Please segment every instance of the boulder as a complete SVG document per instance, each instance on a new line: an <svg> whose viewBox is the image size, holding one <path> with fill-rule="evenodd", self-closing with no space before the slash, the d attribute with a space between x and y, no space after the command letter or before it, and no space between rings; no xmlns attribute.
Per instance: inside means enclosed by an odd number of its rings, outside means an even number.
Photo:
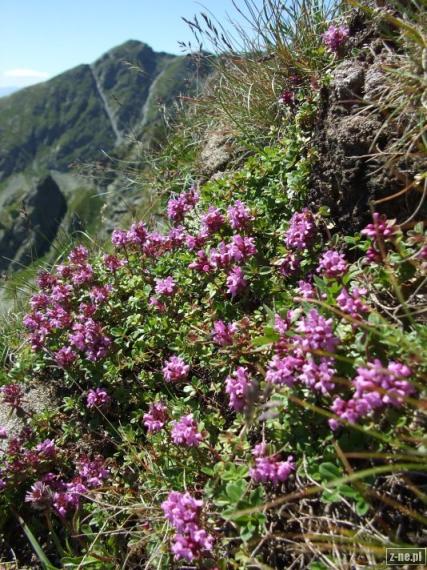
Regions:
<svg viewBox="0 0 427 570"><path fill-rule="evenodd" d="M48 250L67 211L67 205L66 200L59 187L50 174L37 183L23 199L21 203L11 205L13 197L9 198L9 206L12 212L9 227L0 228L0 270L17 269L44 255Z"/></svg>

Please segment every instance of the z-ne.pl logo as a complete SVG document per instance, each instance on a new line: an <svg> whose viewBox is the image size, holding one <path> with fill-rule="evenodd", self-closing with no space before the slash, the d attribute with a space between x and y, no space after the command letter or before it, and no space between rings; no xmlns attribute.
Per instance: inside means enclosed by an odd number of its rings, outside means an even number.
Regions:
<svg viewBox="0 0 427 570"><path fill-rule="evenodd" d="M427 548L386 548L386 563L389 565L425 565L427 557Z"/></svg>

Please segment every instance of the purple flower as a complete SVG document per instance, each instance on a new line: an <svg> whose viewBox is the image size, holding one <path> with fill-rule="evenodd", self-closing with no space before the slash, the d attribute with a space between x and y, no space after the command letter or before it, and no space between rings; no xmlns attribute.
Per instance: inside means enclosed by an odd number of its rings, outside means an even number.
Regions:
<svg viewBox="0 0 427 570"><path fill-rule="evenodd" d="M224 243L225 242L220 242L217 247L211 250L210 255L210 263L213 268L223 268L227 267L231 264L232 260L232 254L230 246Z"/></svg>
<svg viewBox="0 0 427 570"><path fill-rule="evenodd" d="M31 490L26 493L24 501L32 504L32 507L38 510L44 510L48 508L52 505L53 495L51 488L48 485L41 481L37 481L31 486Z"/></svg>
<svg viewBox="0 0 427 570"><path fill-rule="evenodd" d="M302 365L302 359L291 355L286 356L282 358L278 355L274 355L268 364L266 376L266 381L270 384L291 386L295 383Z"/></svg>
<svg viewBox="0 0 427 570"><path fill-rule="evenodd" d="M167 207L167 214L169 219L176 223L183 221L185 214L189 211L195 206L199 199L199 194L193 186L189 191L182 193L175 198L171 198L168 202Z"/></svg>
<svg viewBox="0 0 427 570"><path fill-rule="evenodd" d="M241 200L236 200L232 206L227 209L227 214L228 220L232 229L237 230L245 230L254 219L247 205L240 201Z"/></svg>
<svg viewBox="0 0 427 570"><path fill-rule="evenodd" d="M196 525L189 526L187 532L184 534L179 533L174 536L171 547L171 550L174 555L175 559L184 559L190 562L200 557L203 551L209 552L212 550L214 541L213 537L204 530Z"/></svg>
<svg viewBox="0 0 427 570"><path fill-rule="evenodd" d="M143 418L143 422L149 433L154 433L160 431L164 426L168 418L167 408L166 405L161 402L152 402L149 407L148 413L144 414Z"/></svg>
<svg viewBox="0 0 427 570"><path fill-rule="evenodd" d="M197 271L207 273L212 271L213 267L205 251L203 250L199 250L196 255L197 259L189 264L189 268Z"/></svg>
<svg viewBox="0 0 427 570"><path fill-rule="evenodd" d="M294 91L288 89L284 89L280 95L278 99L278 103L282 105L288 106L292 106L294 104L295 100L295 95Z"/></svg>
<svg viewBox="0 0 427 570"><path fill-rule="evenodd" d="M117 229L112 232L111 240L113 245L117 248L122 248L127 246L130 242L130 240L128 234L129 233L124 230Z"/></svg>
<svg viewBox="0 0 427 570"><path fill-rule="evenodd" d="M71 251L68 257L69 261L74 264L79 265L85 263L88 258L88 249L81 245L78 245Z"/></svg>
<svg viewBox="0 0 427 570"><path fill-rule="evenodd" d="M164 312L166 310L166 306L165 303L161 302L157 297L153 296L151 296L148 301L148 304L155 309L160 312Z"/></svg>
<svg viewBox="0 0 427 570"><path fill-rule="evenodd" d="M360 417L368 414L372 409L370 405L366 400L354 398L346 401L339 397L335 397L330 410L342 419L350 423L356 423ZM333 418L327 421L332 430L336 430L340 425L340 421Z"/></svg>
<svg viewBox="0 0 427 570"><path fill-rule="evenodd" d="M172 356L165 362L162 370L164 378L166 382L176 382L187 378L190 368L181 357L177 356Z"/></svg>
<svg viewBox="0 0 427 570"><path fill-rule="evenodd" d="M367 293L366 289L361 289L354 287L349 294L348 289L343 288L340 293L337 297L337 303L341 310L351 316L355 319L359 319L361 314L368 311L368 307L361 301L361 296Z"/></svg>
<svg viewBox="0 0 427 570"><path fill-rule="evenodd" d="M203 215L201 219L203 228L209 235L216 232L223 226L224 222L224 218L219 209L213 206L210 206L207 212Z"/></svg>
<svg viewBox="0 0 427 570"><path fill-rule="evenodd" d="M172 198L168 201L167 208L167 214L168 218L174 222L178 223L183 221L185 214L187 205L184 197L181 195L176 198Z"/></svg>
<svg viewBox="0 0 427 570"><path fill-rule="evenodd" d="M313 359L309 358L302 366L302 371L298 379L303 382L306 386L320 392L325 395L329 394L334 389L335 385L333 381L333 377L335 373L335 369L333 365L333 360L329 358L321 358L318 364Z"/></svg>
<svg viewBox="0 0 427 570"><path fill-rule="evenodd" d="M78 463L78 474L85 487L90 488L95 488L101 486L103 482L109 475L109 470L104 465L104 458L98 456L91 460L87 457L81 457Z"/></svg>
<svg viewBox="0 0 427 570"><path fill-rule="evenodd" d="M184 227L182 226L171 228L167 236L170 242L173 247L179 247L183 245L186 241L186 239L187 235Z"/></svg>
<svg viewBox="0 0 427 570"><path fill-rule="evenodd" d="M49 305L50 301L50 300L49 296L44 293L38 293L40 294L36 294L31 297L29 302L32 309L36 310L40 309L45 308Z"/></svg>
<svg viewBox="0 0 427 570"><path fill-rule="evenodd" d="M88 408L95 408L93 407L102 408L108 407L111 402L111 399L107 392L104 388L97 388L95 389L89 389L87 396L87 402L86 404Z"/></svg>
<svg viewBox="0 0 427 570"><path fill-rule="evenodd" d="M349 35L349 29L344 26L338 26L331 25L328 29L322 36L323 42L327 48L331 51L335 53L339 51L340 47L344 44L347 39Z"/></svg>
<svg viewBox="0 0 427 570"><path fill-rule="evenodd" d="M111 339L103 333L102 326L97 322L90 318L83 318L81 322L75 323L72 328L72 331L69 335L69 342L78 349L84 352L89 360L93 361L97 361L105 357L111 344Z"/></svg>
<svg viewBox="0 0 427 570"><path fill-rule="evenodd" d="M120 268L125 265L126 265L127 261L126 260L120 259L117 256L113 255L109 255L107 254L103 256L103 262L105 267L108 271L115 272Z"/></svg>
<svg viewBox="0 0 427 570"><path fill-rule="evenodd" d="M225 390L229 397L229 406L236 411L242 411L248 403L248 396L253 385L247 367L239 366L232 375L226 378L226 386Z"/></svg>
<svg viewBox="0 0 427 570"><path fill-rule="evenodd" d="M43 271L39 273L37 277L36 282L39 288L45 291L50 291L53 285L57 283L58 280L57 277L45 271Z"/></svg>
<svg viewBox="0 0 427 570"><path fill-rule="evenodd" d="M175 529L182 532L186 532L189 525L191 529L193 524L197 524L200 513L203 506L203 501L195 499L188 493L184 494L176 491L169 492L168 498L161 504L165 517Z"/></svg>
<svg viewBox="0 0 427 570"><path fill-rule="evenodd" d="M212 338L215 343L221 346L225 346L233 344L233 336L237 331L237 325L233 323L226 323L222 320L218 320L214 322L212 334Z"/></svg>
<svg viewBox="0 0 427 570"><path fill-rule="evenodd" d="M156 278L155 293L159 295L170 296L174 295L176 291L176 283L174 279L170 276L163 279Z"/></svg>
<svg viewBox="0 0 427 570"><path fill-rule="evenodd" d="M78 266L78 270L73 273L72 277L72 281L74 285L81 285L87 283L91 281L93 277L93 267L89 264L86 264Z"/></svg>
<svg viewBox="0 0 427 570"><path fill-rule="evenodd" d="M295 337L294 340L298 348L304 352L308 352L312 351L321 350L333 353L338 342L338 338L333 335L333 322L332 318L326 319L318 313L317 309L311 309L306 317L301 318L297 323L296 328L297 331L304 334L304 337Z"/></svg>
<svg viewBox="0 0 427 570"><path fill-rule="evenodd" d="M65 518L69 514L70 510L74 510L78 507L79 503L79 498L77 494L65 492L59 491L61 492L55 492L53 496L53 506L56 511L61 518Z"/></svg>
<svg viewBox="0 0 427 570"><path fill-rule="evenodd" d="M202 440L202 434L198 430L197 424L192 414L190 414L181 417L179 421L174 421L171 434L173 442L178 445L182 445L190 447L198 447Z"/></svg>
<svg viewBox="0 0 427 570"><path fill-rule="evenodd" d="M73 289L71 285L59 283L53 287L51 293L51 297L55 302L62 303L67 302L70 298L73 292Z"/></svg>
<svg viewBox="0 0 427 570"><path fill-rule="evenodd" d="M192 251L199 248L203 247L207 240L209 236L207 232L202 231L197 235L195 236L191 235L187 235L186 238L186 244L188 249Z"/></svg>
<svg viewBox="0 0 427 570"><path fill-rule="evenodd" d="M99 305L105 302L108 298L110 294L111 290L111 285L106 285L104 286L94 286L89 292L89 296L91 300L95 305Z"/></svg>
<svg viewBox="0 0 427 570"><path fill-rule="evenodd" d="M240 267L232 268L228 274L226 282L227 286L227 292L233 297L234 297L244 290L247 286L247 282L244 275L243 271Z"/></svg>
<svg viewBox="0 0 427 570"><path fill-rule="evenodd" d="M51 328L62 329L68 328L71 324L72 320L69 311L60 305L56 305L46 311L46 317L48 320Z"/></svg>
<svg viewBox="0 0 427 570"><path fill-rule="evenodd" d="M282 260L278 269L279 273L284 277L291 277L295 275L299 271L301 263L300 259L296 257L294 253L290 253Z"/></svg>
<svg viewBox="0 0 427 570"><path fill-rule="evenodd" d="M55 363L62 368L67 368L73 364L77 357L77 353L69 346L64 346L54 353Z"/></svg>
<svg viewBox="0 0 427 570"><path fill-rule="evenodd" d="M392 239L398 231L398 227L391 220L387 220L385 216L375 212L373 215L373 223L366 226L360 233L376 240L381 238L385 241Z"/></svg>
<svg viewBox="0 0 427 570"><path fill-rule="evenodd" d="M255 458L255 465L249 472L252 479L256 482L271 483L276 485L287 480L289 476L295 469L295 464L292 456L289 456L286 461L279 461L276 456L270 456L268 457L263 456Z"/></svg>
<svg viewBox="0 0 427 570"><path fill-rule="evenodd" d="M327 250L322 256L318 267L317 272L329 278L334 278L339 277L345 274L348 268L348 264L343 254L338 252L334 250Z"/></svg>
<svg viewBox="0 0 427 570"><path fill-rule="evenodd" d="M231 242L229 246L229 250L231 258L237 263L241 263L245 261L250 257L256 254L257 250L254 242L254 238L238 235L234 235Z"/></svg>
<svg viewBox="0 0 427 570"><path fill-rule="evenodd" d="M361 367L357 368L358 374L353 381L355 388L355 398L362 398L371 403L372 409L385 405L401 406L405 398L413 394L415 391L412 385L405 378L411 377L411 371L409 367L400 363L391 361L385 369L380 360L376 359L365 367Z"/></svg>
<svg viewBox="0 0 427 570"><path fill-rule="evenodd" d="M288 248L295 249L305 249L311 245L315 236L316 230L313 215L308 209L304 209L302 212L298 212L293 215L290 221L290 225L285 235L285 241Z"/></svg>
<svg viewBox="0 0 427 570"><path fill-rule="evenodd" d="M0 426L0 439L7 439L8 437L8 432L6 428L2 426L1 428Z"/></svg>
<svg viewBox="0 0 427 570"><path fill-rule="evenodd" d="M143 222L138 222L132 224L130 229L126 237L127 242L136 245L140 246L144 244L147 238L148 232L146 227Z"/></svg>
<svg viewBox="0 0 427 570"><path fill-rule="evenodd" d="M298 281L298 286L297 290L300 296L305 299L314 299L315 297L315 292L314 288L312 284L306 281L302 280Z"/></svg>
<svg viewBox="0 0 427 570"><path fill-rule="evenodd" d="M35 450L45 458L49 458L50 459L54 457L55 457L57 451L55 445L54 441L49 439L46 439L41 443L36 446Z"/></svg>
<svg viewBox="0 0 427 570"><path fill-rule="evenodd" d="M0 388L0 392L2 395L2 401L13 409L16 410L22 408L22 404L24 395L22 388L19 384L8 384Z"/></svg>
<svg viewBox="0 0 427 570"><path fill-rule="evenodd" d="M375 249L375 247L371 246L367 249L365 256L366 261L369 263L379 263L382 261L382 257L380 252Z"/></svg>

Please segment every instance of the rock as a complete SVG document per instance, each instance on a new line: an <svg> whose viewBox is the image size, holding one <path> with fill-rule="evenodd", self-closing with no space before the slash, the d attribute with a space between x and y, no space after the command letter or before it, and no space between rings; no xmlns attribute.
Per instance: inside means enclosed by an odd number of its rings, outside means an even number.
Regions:
<svg viewBox="0 0 427 570"><path fill-rule="evenodd" d="M206 138L206 142L200 154L200 169L202 174L208 177L212 176L216 172L221 171L225 168L232 158L234 154L232 143L232 138L229 133L222 131L210 131Z"/></svg>
<svg viewBox="0 0 427 570"><path fill-rule="evenodd" d="M364 79L365 73L364 66L360 63L356 61L344 61L335 68L331 85L331 89L333 90L336 100L345 103L353 104L352 103L363 95Z"/></svg>
<svg viewBox="0 0 427 570"><path fill-rule="evenodd" d="M358 232L371 218L371 208L381 211L391 218L395 218L400 222L405 221L417 208L417 197L415 192L402 194L402 198L373 204L380 199L396 194L411 183L415 174L427 167L416 163L416 157L395 157L390 161L392 145L400 135L399 126L388 120L380 106L373 104L384 92L384 67L391 56L386 49L378 50L378 40L370 33L370 44L355 57L342 61L334 71L330 85L322 88L313 146L317 149L317 160L312 170L309 197L309 203L315 207L328 206L336 228L348 232ZM420 209L417 215L421 220L425 213Z"/></svg>
<svg viewBox="0 0 427 570"><path fill-rule="evenodd" d="M66 213L67 207L66 200L59 187L50 175L38 183L21 202L15 205L14 211L12 207L12 218L9 226L0 231L0 270L11 269L16 269L44 255L48 250L52 241L55 237L61 222ZM8 198L10 203L13 198Z"/></svg>
<svg viewBox="0 0 427 570"><path fill-rule="evenodd" d="M56 409L59 404L58 396L52 386L45 384L38 383L29 385L21 384L24 392L23 409L26 414L38 414L44 411ZM6 429L8 437L12 437L17 436L25 425L24 415L11 410L9 406L0 402L0 426ZM5 447L7 440L0 440L0 449Z"/></svg>

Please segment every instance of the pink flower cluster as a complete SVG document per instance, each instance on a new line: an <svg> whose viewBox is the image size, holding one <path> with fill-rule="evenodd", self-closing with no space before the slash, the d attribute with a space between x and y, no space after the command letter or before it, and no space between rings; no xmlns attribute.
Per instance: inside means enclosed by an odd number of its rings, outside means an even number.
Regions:
<svg viewBox="0 0 427 570"><path fill-rule="evenodd" d="M347 39L349 35L349 31L347 27L343 26L337 26L331 25L326 32L322 35L323 41L327 48L331 51L335 53L339 51L340 47L344 44Z"/></svg>
<svg viewBox="0 0 427 570"><path fill-rule="evenodd" d="M398 231L398 227L391 221L384 216L376 212L373 215L373 223L366 226L360 233L369 237L376 240L381 239L385 241L389 240L395 236Z"/></svg>
<svg viewBox="0 0 427 570"><path fill-rule="evenodd" d="M152 402L149 407L149 411L143 415L143 422L149 433L155 433L161 430L164 426L168 418L168 414L167 407L164 403L160 402Z"/></svg>
<svg viewBox="0 0 427 570"><path fill-rule="evenodd" d="M309 388L328 395L334 387L333 377L335 373L332 357L315 356L316 351L325 351L333 353L338 342L333 332L333 319L325 319L315 309L311 309L306 317L301 317L295 324L296 331L302 334L293 336L283 336L289 329L291 321L295 318L295 313L290 311L286 320L276 316L275 328L282 336L276 347L277 352L272 358L268 364L266 375L266 381L271 384L291 387L298 382L305 384Z"/></svg>
<svg viewBox="0 0 427 570"><path fill-rule="evenodd" d="M167 277L161 280L160 278L156 279L155 292L158 295L169 296L173 296L175 293L177 288L175 280L170 276Z"/></svg>
<svg viewBox="0 0 427 570"><path fill-rule="evenodd" d="M301 263L300 259L296 257L294 253L290 253L282 260L278 269L279 273L285 278L294 276L298 272L300 268Z"/></svg>
<svg viewBox="0 0 427 570"><path fill-rule="evenodd" d="M368 312L368 308L362 301L361 297L367 293L367 289L354 287L350 292L345 288L342 289L336 300L339 307L342 311L348 314L355 319L360 319L360 314Z"/></svg>
<svg viewBox="0 0 427 570"><path fill-rule="evenodd" d="M237 230L242 230L246 229L254 219L254 218L246 204L239 200L236 200L232 206L227 209L227 215L229 223L232 229Z"/></svg>
<svg viewBox="0 0 427 570"><path fill-rule="evenodd" d="M11 409L16 410L22 408L23 401L24 397L24 393L21 386L18 384L11 383L1 387L0 392L2 396L2 402L10 407Z"/></svg>
<svg viewBox="0 0 427 570"><path fill-rule="evenodd" d="M192 414L187 415L181 417L179 420L172 423L172 431L171 433L172 439L175 444L190 447L198 447L202 440L202 434L198 430L197 422L194 419Z"/></svg>
<svg viewBox="0 0 427 570"><path fill-rule="evenodd" d="M190 367L181 357L177 356L172 356L165 362L162 370L164 378L166 382L175 382L186 379L188 375Z"/></svg>
<svg viewBox="0 0 427 570"><path fill-rule="evenodd" d="M294 213L290 221L290 225L285 235L285 244L291 249L301 250L310 247L314 239L316 232L316 227L312 213L307 209L302 210L304 211Z"/></svg>
<svg viewBox="0 0 427 570"><path fill-rule="evenodd" d="M229 397L229 406L236 411L242 411L248 403L248 399L253 383L247 367L239 366L234 373L226 378L226 386L225 390Z"/></svg>
<svg viewBox="0 0 427 570"><path fill-rule="evenodd" d="M348 264L343 254L338 252L334 250L327 250L322 256L318 265L317 272L329 278L334 278L339 277L345 274L348 268Z"/></svg>
<svg viewBox="0 0 427 570"><path fill-rule="evenodd" d="M111 340L103 331L102 325L91 318L81 317L80 322L75 322L69 335L69 343L83 352L88 359L95 362L105 357L111 344Z"/></svg>
<svg viewBox="0 0 427 570"><path fill-rule="evenodd" d="M270 483L276 485L287 480L289 476L295 469L295 464L292 456L288 456L287 461L281 461L277 455L269 456L265 455L266 451L266 444L260 444L254 447L253 453L255 460L255 466L249 470L249 474L254 481L258 483Z"/></svg>
<svg viewBox="0 0 427 570"><path fill-rule="evenodd" d="M200 557L205 552L210 552L213 547L213 537L206 532L200 525L200 516L203 505L203 501L194 499L189 493L180 493L176 491L171 491L161 506L165 517L175 529L177 531L173 539L171 549L176 559L184 559L190 562Z"/></svg>
<svg viewBox="0 0 427 570"><path fill-rule="evenodd" d="M90 389L87 395L87 402L86 404L88 408L107 408L111 402L111 398L108 393L104 388L97 388L95 389Z"/></svg>
<svg viewBox="0 0 427 570"><path fill-rule="evenodd" d="M373 411L388 406L400 407L404 402L405 398L415 393L413 386L405 379L411 376L411 371L409 367L400 363L391 361L386 369L378 358L364 367L357 368L358 373L352 382L355 390L351 399L346 401L339 397L334 400L331 409L336 415L350 423L356 423L360 418L369 414ZM341 421L334 419L330 419L329 424L332 429L337 429Z"/></svg>
<svg viewBox="0 0 427 570"><path fill-rule="evenodd" d="M182 193L175 198L171 198L168 202L167 207L167 215L170 220L176 223L179 223L183 221L186 213L193 209L197 203L199 199L199 195L195 188L193 187L187 191Z"/></svg>
<svg viewBox="0 0 427 570"><path fill-rule="evenodd" d="M60 517L64 518L72 511L76 510L79 506L81 497L91 489L99 487L108 476L110 472L104 466L104 460L99 456L92 460L86 457L80 458L76 475L68 484L53 473L48 473L43 476L41 480L35 482L25 496L25 501L31 503L34 508L38 510L44 510L53 508ZM52 447L49 440L44 441L44 454L47 448L52 455Z"/></svg>
<svg viewBox="0 0 427 570"><path fill-rule="evenodd" d="M202 229L208 236L218 231L224 225L225 221L224 217L219 209L213 206L210 206L205 214L202 215L201 219L202 225Z"/></svg>
<svg viewBox="0 0 427 570"><path fill-rule="evenodd" d="M243 270L239 267L234 267L236 268L231 269L227 276L226 283L227 287L227 291L233 298L240 294L247 286L248 283L245 277Z"/></svg>
<svg viewBox="0 0 427 570"><path fill-rule="evenodd" d="M212 338L215 343L221 346L225 346L232 345L234 341L234 336L238 329L237 325L234 323L226 323L222 320L218 320L214 322L212 334Z"/></svg>

